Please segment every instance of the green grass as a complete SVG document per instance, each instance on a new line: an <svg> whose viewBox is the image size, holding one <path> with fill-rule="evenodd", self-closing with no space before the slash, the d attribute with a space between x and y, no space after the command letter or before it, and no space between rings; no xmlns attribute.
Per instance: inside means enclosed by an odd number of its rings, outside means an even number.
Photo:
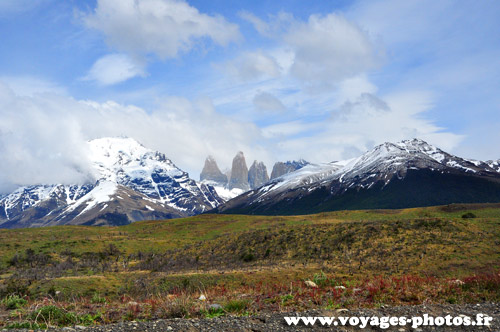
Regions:
<svg viewBox="0 0 500 332"><path fill-rule="evenodd" d="M147 319L157 317L188 317L219 314L210 312L197 298L202 293L223 306L223 314L244 314L261 310L305 309L363 305L419 303L427 297L436 302L461 302L499 299L497 274L500 269L500 204L456 204L445 206L392 210L341 211L299 216L280 216L203 215L183 219L139 222L122 227L99 227L65 226L30 229L0 230L0 292L5 310L19 310L24 320L8 321L19 326L48 323L32 320L24 300L27 294L31 302L46 298L54 299L54 305L62 311L62 321L55 325L65 325L67 320L85 323L118 321L122 319ZM486 274L490 277L481 280L479 289L475 278L461 288L448 288L448 280ZM312 280L321 288L317 292L303 286L304 280ZM127 305L129 300L142 301L140 307ZM363 295L351 294L356 287L364 288ZM77 301L63 308L57 305L62 301ZM335 287L341 285L346 287L345 294ZM66 311L75 315L63 316ZM122 309L114 311L113 305ZM98 308L89 312L87 308Z"/></svg>
<svg viewBox="0 0 500 332"><path fill-rule="evenodd" d="M27 300L23 298L18 295L9 295L9 296L2 300L2 303L8 311L9 310L19 309L26 305L28 302Z"/></svg>
<svg viewBox="0 0 500 332"><path fill-rule="evenodd" d="M44 253L56 260L61 260L64 252L69 251L76 255L101 251L110 244L115 245L125 255L149 252L163 253L169 251L175 255L186 254L204 259L204 249L209 249L227 240L233 241L242 237L247 243L248 248L239 248L239 256L250 262L265 255L276 258L276 244L259 237L269 233L275 240L277 233L284 232L290 235L294 232L305 239L309 236L322 236L308 231L317 228L333 234L342 233L348 237L340 238L335 235L341 245L348 243L354 231L367 240L365 232L377 232L376 246L381 250L392 248L394 242L405 246L410 240L414 246L432 250L438 243L432 240L432 236L440 237L442 242L440 250L453 245L450 241L469 242L467 250L458 249L466 256L473 254L481 256L495 254L490 246L494 246L499 237L500 208L498 204L462 204L449 206L396 210L375 210L341 211L301 216L273 217L265 216L205 215L188 218L172 220L138 222L130 225L118 227L99 227L65 226L29 229L0 230L0 273L9 274L9 261L15 255L31 249L38 253ZM407 224L423 223L427 220L438 220L442 225L421 226L417 231L408 230ZM256 240L268 245L264 253L248 251L255 249L251 242L255 236ZM314 246L295 249L290 255L304 256L303 251L314 250ZM410 237L423 230L427 239L415 242ZM477 218L462 219L465 213L473 213ZM391 233L392 229L402 229L402 233L397 236ZM360 244L354 243L350 249L363 250ZM442 227L450 227L452 234L443 233ZM221 253L220 257L233 252L225 245L225 253ZM309 242L326 241L327 239L310 238ZM475 237L483 234L487 237L476 241ZM262 249L257 242L255 251ZM286 255L281 255L279 259L287 259ZM478 256L478 263L485 258ZM288 248L293 245L284 243ZM498 253L492 257L498 259ZM459 258L460 252L454 256Z"/></svg>
<svg viewBox="0 0 500 332"><path fill-rule="evenodd" d="M223 306L223 307L226 312L233 313L241 314L247 310L250 304L250 300L243 300L233 299L229 301Z"/></svg>
<svg viewBox="0 0 500 332"><path fill-rule="evenodd" d="M59 252L68 248L77 253L100 250L108 243L113 243L119 248L127 253L131 253L139 251L158 251L176 248L199 241L206 241L225 234L235 234L251 230L266 229L288 226L308 225L322 223L331 223L343 221L373 221L382 220L386 221L407 220L422 218L442 218L461 219L463 214L472 211L477 217L472 220L480 221L486 218L499 220L500 216L500 209L498 204L492 204L490 209L486 204L460 204L449 208L443 207L418 208L398 210L374 210L342 211L323 213L312 215L279 217L259 216L224 215L203 215L189 218L159 221L145 221L119 227L103 227L63 226L28 229L0 230L0 251L3 265L15 253L29 248L43 252Z"/></svg>

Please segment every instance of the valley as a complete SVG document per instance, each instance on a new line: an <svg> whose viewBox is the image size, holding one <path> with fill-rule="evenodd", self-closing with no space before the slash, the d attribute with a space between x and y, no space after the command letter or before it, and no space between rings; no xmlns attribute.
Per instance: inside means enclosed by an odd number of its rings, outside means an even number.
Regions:
<svg viewBox="0 0 500 332"><path fill-rule="evenodd" d="M255 315L261 312L300 311L318 309L355 308L430 303L445 304L500 301L500 204L454 204L443 206L394 210L367 210L341 211L299 216L254 216L205 214L181 219L139 222L119 227L64 226L0 231L1 272L0 291L4 300L13 294L27 301L12 315L12 309L4 311L0 319L3 325L43 323L34 320L33 309L50 305L75 315L69 323L59 322L54 325L80 324L91 325L133 320L181 317L212 317L224 315ZM211 304L218 304L221 309L211 310ZM314 281L315 287L308 286L306 281ZM198 300L202 294L207 300Z"/></svg>

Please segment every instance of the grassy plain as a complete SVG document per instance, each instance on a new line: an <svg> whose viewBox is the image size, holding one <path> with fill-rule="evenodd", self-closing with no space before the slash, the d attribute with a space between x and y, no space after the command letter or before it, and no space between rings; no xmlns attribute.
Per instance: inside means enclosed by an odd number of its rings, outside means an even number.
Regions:
<svg viewBox="0 0 500 332"><path fill-rule="evenodd" d="M3 300L0 311L0 326L41 327L51 325L98 324L123 320L181 317L214 316L228 314L248 315L261 310L284 311L316 308L333 309L344 307L414 304L426 302L457 303L463 302L500 301L500 204L459 205L393 210L338 211L311 215L278 217L207 214L185 219L140 222L120 227L91 227L69 226L29 229L0 230L0 296ZM49 319L35 310L47 307ZM211 310L209 304L221 304L223 309ZM318 287L307 287L305 280L313 281ZM203 294L207 301L197 300Z"/></svg>

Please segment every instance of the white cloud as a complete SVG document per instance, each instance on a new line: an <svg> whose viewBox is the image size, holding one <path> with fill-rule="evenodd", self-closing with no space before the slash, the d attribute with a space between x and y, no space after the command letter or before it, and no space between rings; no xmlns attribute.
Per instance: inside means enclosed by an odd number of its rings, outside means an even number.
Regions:
<svg viewBox="0 0 500 332"><path fill-rule="evenodd" d="M147 112L141 108L130 105L122 105L112 101L101 103L90 101L79 101L69 97L46 94L31 97L17 95L6 85L0 82L0 151L2 158L0 165L0 192L7 192L17 186L41 183L81 183L89 180L90 169L86 154L85 141L93 138L125 135L136 139L148 147L163 152L181 168L190 172L193 178L197 178L206 155L211 154L216 157L220 165L229 165L234 154L240 150L245 151L248 159L269 160L269 153L262 146L263 142L261 132L254 124L233 120L216 112L210 100L189 101L183 98L173 97L166 98L153 112Z"/></svg>
<svg viewBox="0 0 500 332"><path fill-rule="evenodd" d="M338 86L338 100L343 101L353 101L357 98L364 93L375 94L377 91L377 87L367 79L366 75L360 75L350 78L346 79L340 82Z"/></svg>
<svg viewBox="0 0 500 332"><path fill-rule="evenodd" d="M251 23L254 27L261 35L265 35L266 36L270 35L270 27L268 23L251 13L247 11L241 11L239 14L240 17L245 20Z"/></svg>
<svg viewBox="0 0 500 332"><path fill-rule="evenodd" d="M267 92L260 92L254 96L253 101L254 106L260 111L270 111L281 112L286 110L286 108L283 104L278 98L271 94Z"/></svg>
<svg viewBox="0 0 500 332"><path fill-rule="evenodd" d="M229 166L236 151L244 151L248 160L262 160L270 169L276 161L304 158L312 162L322 162L343 159L356 156L379 143L417 137L423 138L446 150L453 150L463 138L440 127L424 116L433 106L432 96L424 92L388 95L382 98L368 93L352 98L330 115L298 120L281 120L261 129L252 122L239 121L217 112L209 98L192 101L178 97L165 97L151 113L134 105L125 105L112 102L79 101L70 97L46 93L29 96L16 94L11 88L0 82L0 151L2 158L0 165L0 192L6 192L20 185L43 183L80 183L89 180L90 168L86 156L85 140L99 137L124 135L135 138L148 147L163 152L181 168L188 171L196 179L207 154L214 155L221 167Z"/></svg>
<svg viewBox="0 0 500 332"><path fill-rule="evenodd" d="M73 182L79 183L87 179L86 159L83 144L74 144L82 141L80 126L68 110L73 110L74 102L68 97L44 94L40 94L32 97L16 95L8 86L0 82L0 133L0 153L2 157L2 163L0 163L0 192L4 192L14 189L19 185L60 182L66 183Z"/></svg>
<svg viewBox="0 0 500 332"><path fill-rule="evenodd" d="M262 51L257 51L253 52L245 52L235 59L225 64L225 68L232 76L241 81L247 81L270 78L275 78L279 77L281 73L281 69L276 59L269 55L264 54Z"/></svg>
<svg viewBox="0 0 500 332"><path fill-rule="evenodd" d="M143 77L147 76L144 70L144 65L124 54L110 54L102 57L95 62L89 72L84 78L86 80L90 80L95 81L102 85L111 85L116 84L137 76Z"/></svg>
<svg viewBox="0 0 500 332"><path fill-rule="evenodd" d="M284 122L267 126L262 129L264 137L271 139L288 140L293 136L315 130L322 129L322 124L318 123L308 123L303 121L295 120L294 121Z"/></svg>
<svg viewBox="0 0 500 332"><path fill-rule="evenodd" d="M281 11L276 15L268 15L269 20L267 22L247 11L242 11L238 13L240 17L248 22L250 22L253 26L261 35L272 38L276 37L281 34L286 30L289 25L294 21L293 15L289 13Z"/></svg>
<svg viewBox="0 0 500 332"><path fill-rule="evenodd" d="M109 45L123 52L139 55L155 54L162 59L175 57L180 53L187 52L205 39L210 39L218 45L226 45L231 42L238 41L241 37L238 26L228 22L221 16L212 16L201 13L183 0L98 0L95 12L86 16L85 21L88 26L103 32Z"/></svg>
<svg viewBox="0 0 500 332"><path fill-rule="evenodd" d="M65 95L67 92L65 88L60 86L53 82L29 76L1 76L0 80L7 83L12 91L17 95L22 96L33 96L39 94L54 94Z"/></svg>
<svg viewBox="0 0 500 332"><path fill-rule="evenodd" d="M369 72L378 68L384 59L383 48L371 38L369 34L357 25L340 14L311 15L305 22L288 13L281 12L276 15L269 15L267 21L247 12L240 12L240 17L250 22L259 33L275 42L272 47L255 51L245 51L233 60L226 62L225 67L230 74L245 83L252 81L259 84L262 90L266 90L265 86L270 84L266 80L282 91L288 90L295 94L300 93L301 99L295 109L301 108L305 96L312 95L318 96L328 94L337 98L338 102L329 105L339 106L345 99L354 98L363 92L372 93L376 91L376 87L366 78ZM245 84L241 89L249 89ZM286 96L276 95L281 99Z"/></svg>
<svg viewBox="0 0 500 332"><path fill-rule="evenodd" d="M464 137L448 131L440 127L424 116L433 106L432 97L427 93L420 92L416 93L405 93L392 95L381 98L368 94L363 94L351 102L347 102L341 109L333 112L330 118L310 122L298 121L272 126L264 130L265 136L279 138L278 148L274 153L278 159L289 159L293 156L300 156L312 162L324 162L357 157L377 144L385 142L396 142L404 139L421 138L447 151L455 149L460 143Z"/></svg>
<svg viewBox="0 0 500 332"><path fill-rule="evenodd" d="M338 121L343 121L345 122L358 115L365 117L367 116L372 117L376 117L381 113L390 111L390 109L386 102L382 100L376 96L372 94L366 93L361 93L355 101L348 100L340 107L338 111L332 113L332 118Z"/></svg>
<svg viewBox="0 0 500 332"><path fill-rule="evenodd" d="M311 15L308 22L295 22L284 36L284 40L295 52L294 62L291 68L291 74L315 86L318 82L327 83L335 83L376 68L380 61L381 55L377 47L371 40L366 32L342 16L335 14L330 14L325 16Z"/></svg>

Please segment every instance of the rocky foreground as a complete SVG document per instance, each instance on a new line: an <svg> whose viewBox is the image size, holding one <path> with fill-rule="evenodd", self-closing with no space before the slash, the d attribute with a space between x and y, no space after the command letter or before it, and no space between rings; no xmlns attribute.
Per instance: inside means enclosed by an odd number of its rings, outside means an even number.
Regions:
<svg viewBox="0 0 500 332"><path fill-rule="evenodd" d="M482 303L480 304L452 305L424 305L414 306L384 307L376 309L366 309L348 310L344 309L332 310L319 310L300 313L263 313L250 317L241 317L227 316L215 318L195 319L171 319L146 322L125 322L111 325L88 327L78 326L55 329L50 329L47 331L70 332L76 331L95 332L116 331L120 332L153 331L180 331L185 332L210 331L245 331L249 332L266 331L343 331L347 332L356 331L396 331L400 332L409 331L419 332L436 331L466 331L470 332L481 331L500 331L500 303ZM425 314L436 317L450 315L454 317L462 315L469 316L475 319L477 314L483 314L493 318L491 326L423 326L416 328L409 326L397 326L384 329L378 327L368 326L362 329L358 326L339 327L305 326L287 326L283 317L288 316L342 316L346 317L359 316L396 316L417 317ZM25 329L20 331L31 331Z"/></svg>

